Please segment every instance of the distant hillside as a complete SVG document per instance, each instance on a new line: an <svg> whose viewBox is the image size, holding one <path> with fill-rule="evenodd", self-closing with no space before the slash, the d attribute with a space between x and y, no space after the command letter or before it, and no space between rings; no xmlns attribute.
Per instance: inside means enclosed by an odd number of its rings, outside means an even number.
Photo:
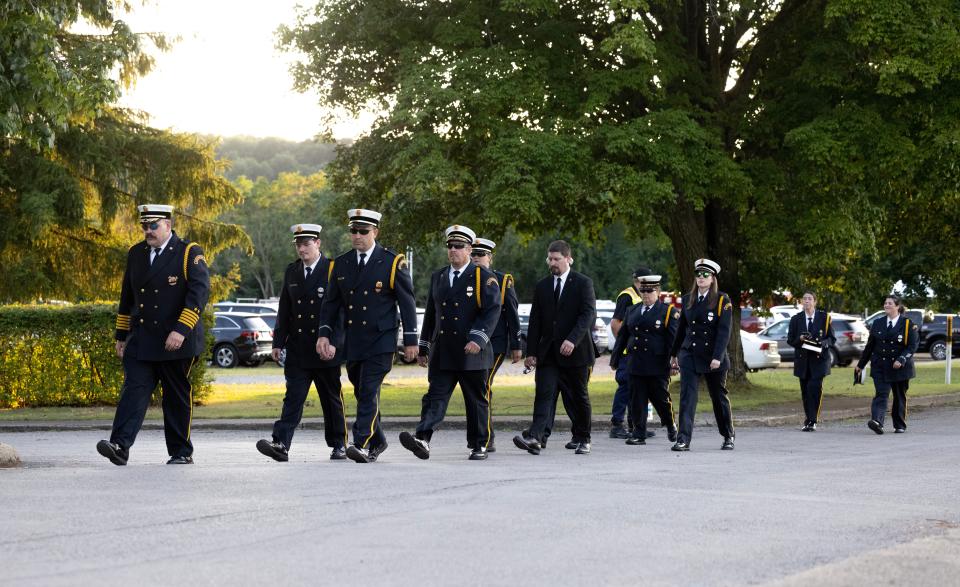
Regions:
<svg viewBox="0 0 960 587"><path fill-rule="evenodd" d="M262 138L246 136L224 137L217 151L217 159L228 159L232 164L225 174L227 179L233 180L242 175L252 179L263 177L271 181L276 179L281 172L297 172L307 175L320 171L335 158L336 145L311 141L295 142L277 138Z"/></svg>

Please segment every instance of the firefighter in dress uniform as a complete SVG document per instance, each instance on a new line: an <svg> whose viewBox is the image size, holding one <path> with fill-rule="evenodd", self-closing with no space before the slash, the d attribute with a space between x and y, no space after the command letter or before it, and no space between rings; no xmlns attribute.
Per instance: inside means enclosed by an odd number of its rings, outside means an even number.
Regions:
<svg viewBox="0 0 960 587"><path fill-rule="evenodd" d="M273 359L279 364L285 350L283 364L286 388L280 419L275 422L271 440L261 439L256 446L261 453L281 462L287 462L294 433L302 418L305 401L312 382L316 387L323 415L325 440L331 451L330 460L342 460L346 458L347 435L340 378L340 366L343 361L342 340L335 344L338 350L332 360L324 360L316 353L320 310L333 266L332 260L322 254L320 236L322 225L303 223L292 226L293 242L299 259L287 266L281 292L273 342Z"/></svg>
<svg viewBox="0 0 960 587"><path fill-rule="evenodd" d="M646 427L646 414L648 401L653 405L663 424L667 427L668 439L672 442L677 440L677 430L674 421L672 402L668 388L671 373L670 356L680 317L680 311L660 300L661 276L648 274L636 278L640 301L628 308L612 352L611 366L618 370L624 369L629 379L631 409L634 414L643 414L635 420L632 433L625 443L629 445L644 445L648 437Z"/></svg>
<svg viewBox="0 0 960 587"><path fill-rule="evenodd" d="M519 304L512 275L492 268L493 255L496 244L493 240L478 237L474 242L471 253L471 259L475 264L492 271L497 278L501 294L501 312L491 342L494 355L493 364L486 379L486 390L491 418L493 413L492 398L492 390L495 377L506 358L509 351L511 363L517 363L522 360L522 343L518 308ZM495 452L495 431L491 425L488 452Z"/></svg>
<svg viewBox="0 0 960 587"><path fill-rule="evenodd" d="M116 352L123 362L124 380L109 440L101 440L97 445L98 452L116 465L125 465L146 413L152 393L159 382L161 386L164 432L169 459L166 464L193 464L193 447L190 436L192 413L192 389L189 377L190 370L204 350L204 332L201 315L209 297L209 275L203 251L199 245L180 238L172 229L173 206L164 205L140 205L138 215L145 239L129 249L123 278L115 332Z"/></svg>
<svg viewBox="0 0 960 587"><path fill-rule="evenodd" d="M386 249L376 241L382 216L379 212L365 209L350 209L348 213L352 250L336 258L321 309L318 331L317 352L325 360L334 360L338 349L335 340L343 339L343 354L349 379L354 388L357 404L356 419L352 428L354 442L347 447L346 456L357 463L373 463L388 446L381 427L379 403L381 386L384 378L391 369L396 351L398 324L402 320L404 359L409 362L415 360L417 352L416 309L412 280L403 255Z"/></svg>
<svg viewBox="0 0 960 587"><path fill-rule="evenodd" d="M787 343L795 349L794 374L800 381L801 395L805 416L804 424L801 430L807 432L815 432L822 404L823 380L831 371L831 348L835 345L836 341L829 313L816 309L816 295L808 290L801 298L803 311L791 317L788 332Z"/></svg>
<svg viewBox="0 0 960 587"><path fill-rule="evenodd" d="M467 444L471 451L469 460L486 460L491 425L486 388L487 373L493 364L493 353L490 341L500 314L500 284L492 272L471 262L469 254L476 234L464 225L452 225L445 232L449 265L432 273L420 339L418 362L422 368L429 366L428 377L429 387L422 399L421 418L414 435L404 431L399 436L401 444L421 459L429 459L431 435L443 420L454 388L459 384L464 397L467 425Z"/></svg>
<svg viewBox="0 0 960 587"><path fill-rule="evenodd" d="M884 300L884 316L875 320L871 326L868 341L855 369L856 377L860 377L866 364L870 361L870 372L875 388L875 395L871 407L871 418L866 425L878 435L884 433L884 421L889 395L893 392L893 401L891 413L895 433L905 433L907 426L907 393L910 379L915 377L914 357L919 341L919 327L903 315L905 309L899 296L889 295Z"/></svg>
<svg viewBox="0 0 960 587"><path fill-rule="evenodd" d="M677 441L671 449L675 451L689 451L698 397L698 387L700 376L706 380L719 432L723 438L721 450L733 450L735 434L730 404L725 383L730 364L726 346L731 335L733 306L728 296L718 290L717 275L720 271L719 264L709 259L698 259L695 264L695 283L690 293L684 296L678 329L671 353L671 367L679 370L681 379L680 411Z"/></svg>

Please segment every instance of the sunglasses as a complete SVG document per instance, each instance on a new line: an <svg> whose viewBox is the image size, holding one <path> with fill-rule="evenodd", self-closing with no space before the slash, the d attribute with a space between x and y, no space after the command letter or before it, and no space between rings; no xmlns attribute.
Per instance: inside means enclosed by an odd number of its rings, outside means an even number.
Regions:
<svg viewBox="0 0 960 587"><path fill-rule="evenodd" d="M706 278L712 276L712 273L711 273L707 271L697 271L696 273L695 271L695 276L701 278Z"/></svg>
<svg viewBox="0 0 960 587"><path fill-rule="evenodd" d="M470 255L472 256L470 257L478 257L478 258L487 256L488 253L485 251L472 251Z"/></svg>
<svg viewBox="0 0 960 587"><path fill-rule="evenodd" d="M370 229L362 228L350 228L350 233L352 234L356 234L367 235L370 231Z"/></svg>
<svg viewBox="0 0 960 587"><path fill-rule="evenodd" d="M462 250L468 246L464 243L447 243L447 248L450 249Z"/></svg>
<svg viewBox="0 0 960 587"><path fill-rule="evenodd" d="M638 290L641 293L652 293L656 290L652 288L642 288Z"/></svg>
<svg viewBox="0 0 960 587"><path fill-rule="evenodd" d="M144 230L155 230L159 227L160 223L156 221L152 221L154 222L146 223L141 223L141 228Z"/></svg>

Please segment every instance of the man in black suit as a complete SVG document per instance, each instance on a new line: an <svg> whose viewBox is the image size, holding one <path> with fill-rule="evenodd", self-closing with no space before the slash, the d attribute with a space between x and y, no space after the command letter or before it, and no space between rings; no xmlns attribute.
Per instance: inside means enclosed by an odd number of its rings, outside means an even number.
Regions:
<svg viewBox="0 0 960 587"><path fill-rule="evenodd" d="M491 270L499 281L501 309L496 328L491 338L491 344L494 354L493 365L490 369L486 381L486 390L491 416L493 412L492 401L492 389L495 376L507 357L508 351L512 364L522 361L522 345L520 323L518 309L519 304L512 275L492 268L492 261L496 244L493 240L478 237L474 242L471 253L471 260L477 265ZM495 430L491 425L488 452L495 452Z"/></svg>
<svg viewBox="0 0 960 587"><path fill-rule="evenodd" d="M801 430L807 432L815 432L822 401L822 390L823 380L831 371L831 349L836 342L829 314L816 309L816 295L808 290L802 297L803 311L791 317L789 325L787 343L795 349L794 374L800 381L802 401L805 414L805 421Z"/></svg>
<svg viewBox="0 0 960 587"><path fill-rule="evenodd" d="M397 342L398 312L402 320L404 359L412 363L417 354L416 309L412 280L403 256L386 249L377 243L381 213L364 209L350 209L348 213L352 250L336 258L320 313L317 344L317 353L325 360L334 360L337 349L333 342L342 334L344 338L344 358L357 401L357 412L353 430L353 443L347 447L346 456L358 463L373 462L388 446L380 424L379 400L382 381L392 367Z"/></svg>
<svg viewBox="0 0 960 587"><path fill-rule="evenodd" d="M421 459L429 459L429 445L434 431L443 420L452 393L458 382L463 393L466 411L468 446L471 450L470 460L486 460L491 427L485 383L487 374L493 363L493 353L490 341L500 313L500 292L498 280L492 272L471 262L470 251L476 234L466 226L454 225L445 230L449 265L432 273L420 340L419 363L423 368L429 365L429 389L422 399L421 418L414 435L405 431L400 434L401 444Z"/></svg>
<svg viewBox="0 0 960 587"><path fill-rule="evenodd" d="M553 416L558 387L572 425L572 443L577 454L590 454L591 406L587 388L590 372L596 357L592 334L595 317L595 295L592 280L584 275L570 270L573 261L569 244L559 239L548 246L547 262L551 275L537 283L532 304L528 331L526 368L536 368L536 387L533 420L525 435L518 435L513 439L516 446L533 454L539 454L543 435Z"/></svg>
<svg viewBox="0 0 960 587"><path fill-rule="evenodd" d="M291 227L294 245L299 259L286 267L273 338L273 360L280 363L281 351L287 351L283 363L286 387L280 419L274 423L272 440L261 439L256 446L261 453L281 462L286 462L294 433L301 420L305 401L312 382L316 387L324 418L324 431L326 443L332 449L330 459L343 461L347 442L340 372L342 349L329 361L323 359L315 352L321 304L328 286L328 281L333 265L332 260L322 254L320 236L322 228L319 224L298 224ZM342 346L342 341L337 341L336 347Z"/></svg>
<svg viewBox="0 0 960 587"><path fill-rule="evenodd" d="M196 244L179 238L172 228L173 207L166 205L141 205L139 209L144 240L129 249L122 284L115 334L117 354L123 362L124 381L113 424L110 440L100 440L97 451L116 465L126 465L131 448L141 427L152 394L159 381L161 385L165 436L169 459L166 464L192 464L193 445L190 439L190 426L192 418L192 388L189 378L190 370L204 349L204 332L201 315L209 297L209 277L203 250Z"/></svg>

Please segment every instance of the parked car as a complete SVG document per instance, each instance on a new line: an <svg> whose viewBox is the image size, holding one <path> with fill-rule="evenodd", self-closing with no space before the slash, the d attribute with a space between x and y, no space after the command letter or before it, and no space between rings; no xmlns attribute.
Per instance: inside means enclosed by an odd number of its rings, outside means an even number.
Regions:
<svg viewBox="0 0 960 587"><path fill-rule="evenodd" d="M215 312L244 312L258 314L277 314L279 307L279 300L256 300L241 298L237 301L225 301L217 302L214 306Z"/></svg>
<svg viewBox="0 0 960 587"><path fill-rule="evenodd" d="M859 317L849 315L832 313L831 323L837 340L835 347L830 349L831 366L846 366L861 356L866 344L869 332L867 327ZM777 342L779 355L783 361L794 361L795 349L787 344L787 338L789 326L789 320L781 320L758 333L759 337L765 340Z"/></svg>
<svg viewBox="0 0 960 587"><path fill-rule="evenodd" d="M592 339L597 348L600 353L609 352L610 348L615 340L609 332L609 317L605 320L601 315L601 311L598 311L592 330ZM518 311L520 323L522 352L526 357L526 348L527 334L529 326L529 317L531 304L519 304ZM612 317L613 309L603 310L603 313L609 312L609 316Z"/></svg>
<svg viewBox="0 0 960 587"><path fill-rule="evenodd" d="M223 368L232 368L240 363L250 366L259 366L271 356L273 339L272 328L258 314L246 312L216 312L213 333L215 341L212 351L212 361L214 365Z"/></svg>
<svg viewBox="0 0 960 587"><path fill-rule="evenodd" d="M775 341L763 339L756 334L741 329L740 334L744 358L748 370L755 372L762 369L768 369L777 368L781 362L781 357L778 351L779 343Z"/></svg>
<svg viewBox="0 0 960 587"><path fill-rule="evenodd" d="M750 307L745 307L740 309L741 313L740 318L740 325L741 329L751 333L756 333L763 329L767 323L767 318L762 316L758 316L757 309Z"/></svg>
<svg viewBox="0 0 960 587"><path fill-rule="evenodd" d="M397 340L397 351L395 359L395 363L400 362L404 362L403 329L398 327ZM416 330L418 334L422 332L422 327L424 320L425 312L425 308L416 308L417 322Z"/></svg>
<svg viewBox="0 0 960 587"><path fill-rule="evenodd" d="M767 318L766 325L771 325L781 320L788 319L803 310L801 307L792 305L778 305L767 309L771 316Z"/></svg>

